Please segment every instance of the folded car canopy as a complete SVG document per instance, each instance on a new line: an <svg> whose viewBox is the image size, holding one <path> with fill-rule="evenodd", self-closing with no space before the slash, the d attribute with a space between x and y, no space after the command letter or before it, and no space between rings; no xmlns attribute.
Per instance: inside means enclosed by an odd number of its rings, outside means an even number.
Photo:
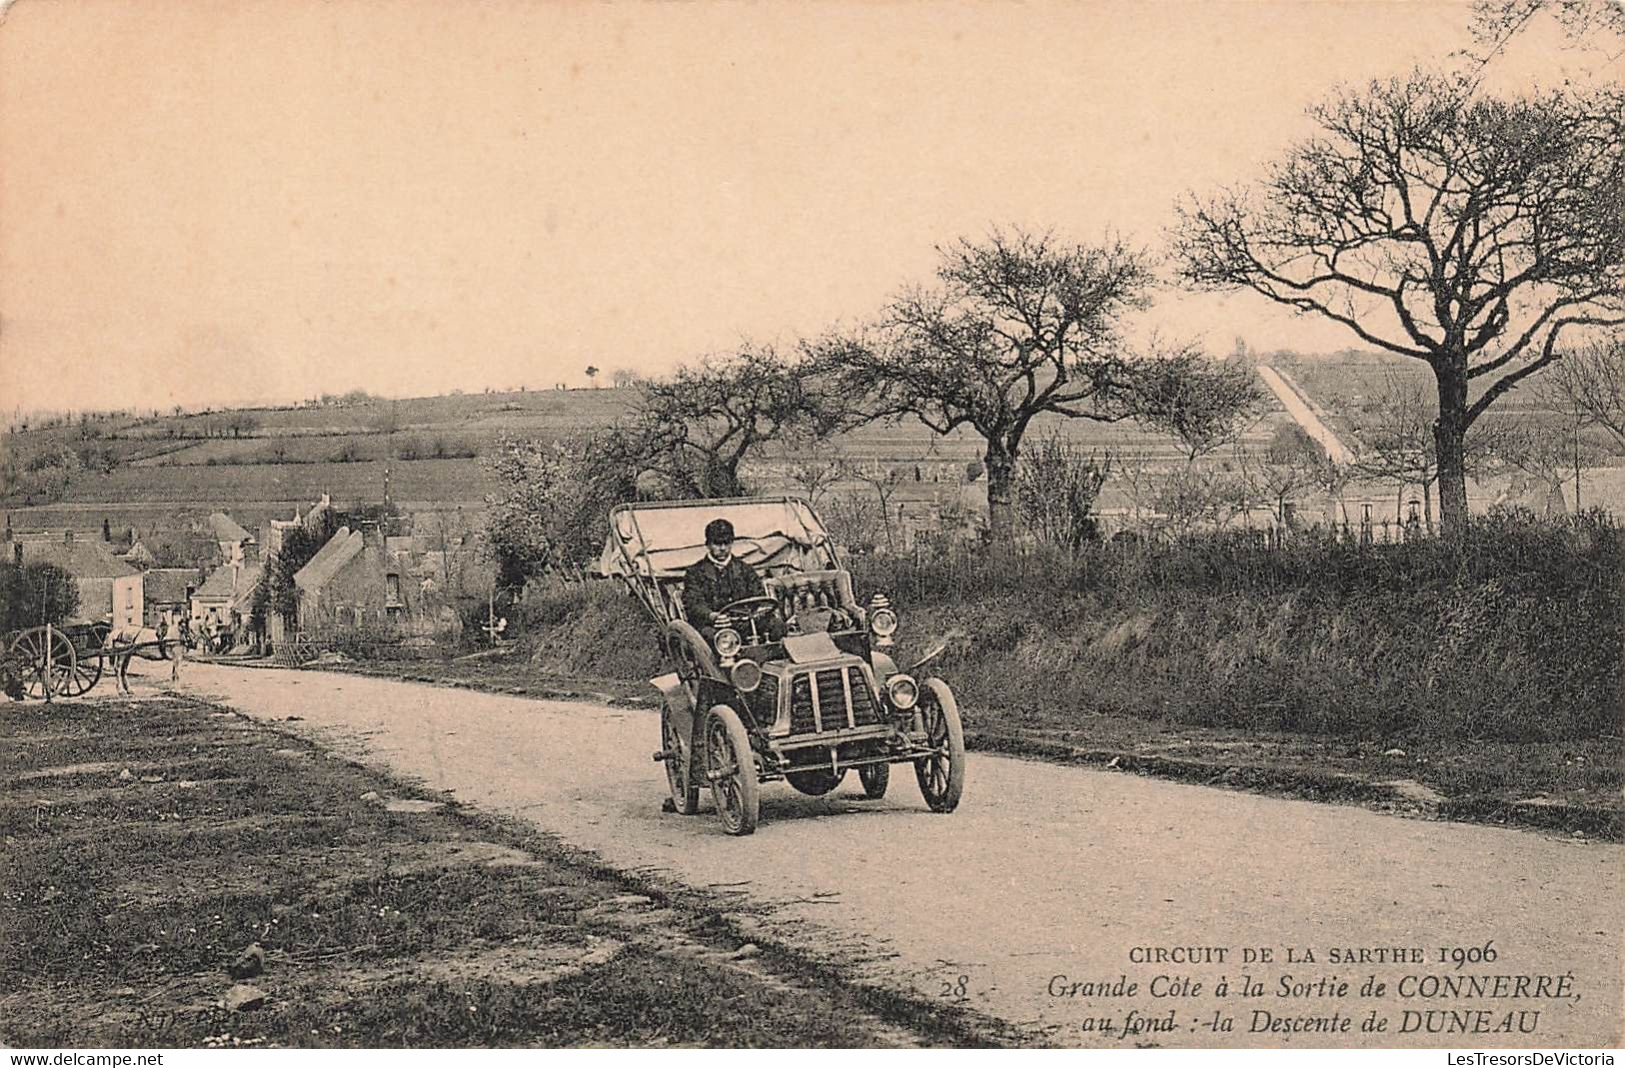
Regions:
<svg viewBox="0 0 1625 1068"><path fill-rule="evenodd" d="M602 574L659 578L677 577L705 555L704 531L708 522L725 517L735 526L735 554L759 571L782 566L803 570L832 567L835 563L828 535L808 503L798 497L781 497L740 500L708 500L620 505L611 512L609 531L599 569Z"/></svg>

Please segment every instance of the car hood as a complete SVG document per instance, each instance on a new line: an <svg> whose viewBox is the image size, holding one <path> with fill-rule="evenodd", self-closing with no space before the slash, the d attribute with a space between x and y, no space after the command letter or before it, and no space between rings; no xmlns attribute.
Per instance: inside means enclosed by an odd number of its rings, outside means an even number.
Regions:
<svg viewBox="0 0 1625 1068"><path fill-rule="evenodd" d="M789 661L794 664L804 664L837 659L847 655L837 647L829 634L822 632L786 636L782 643Z"/></svg>

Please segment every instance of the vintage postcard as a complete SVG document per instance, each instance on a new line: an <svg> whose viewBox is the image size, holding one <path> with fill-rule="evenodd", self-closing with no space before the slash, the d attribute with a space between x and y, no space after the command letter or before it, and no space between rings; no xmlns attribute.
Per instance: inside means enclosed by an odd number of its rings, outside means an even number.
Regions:
<svg viewBox="0 0 1625 1068"><path fill-rule="evenodd" d="M760 3L13 0L0 13L0 1038L17 1050L497 1047L932 1047L1605 1051L1625 1026L1622 731L1625 575L1625 9L1616 0Z"/></svg>

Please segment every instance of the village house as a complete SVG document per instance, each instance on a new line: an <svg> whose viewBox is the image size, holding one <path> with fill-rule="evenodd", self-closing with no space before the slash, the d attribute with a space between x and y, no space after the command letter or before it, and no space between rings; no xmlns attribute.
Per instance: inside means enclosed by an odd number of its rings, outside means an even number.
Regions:
<svg viewBox="0 0 1625 1068"><path fill-rule="evenodd" d="M318 502L307 513L296 509L292 520L283 520L271 519L263 530L262 548L265 556L268 557L280 551L286 532L297 527L301 527L308 531L314 531L318 529L332 509L330 496L324 493Z"/></svg>
<svg viewBox="0 0 1625 1068"><path fill-rule="evenodd" d="M317 503L306 513L296 509L291 520L271 519L262 529L263 537L260 542L263 560L267 562L281 550L287 532L297 527L310 532L318 531L331 511L331 498L325 492ZM282 644L291 624L296 624L298 619L287 619L281 612L272 611L267 621L268 637L273 647Z"/></svg>
<svg viewBox="0 0 1625 1068"><path fill-rule="evenodd" d="M239 641L247 637L245 629L251 617L254 596L264 576L264 563L255 562L244 564L226 564L216 569L191 596L190 618L194 632L205 633L212 622L216 627L226 629Z"/></svg>
<svg viewBox="0 0 1625 1068"><path fill-rule="evenodd" d="M122 554L120 558L133 567L144 570L153 567L156 563L156 558L152 553L140 540L136 540L126 552Z"/></svg>
<svg viewBox="0 0 1625 1068"><path fill-rule="evenodd" d="M144 625L155 628L160 619L169 616L177 620L191 614L191 597L199 585L200 573L192 568L150 568L144 572Z"/></svg>
<svg viewBox="0 0 1625 1068"><path fill-rule="evenodd" d="M219 546L222 560L226 565L243 565L253 556L257 543L255 537L223 511L210 514L206 522L209 531Z"/></svg>
<svg viewBox="0 0 1625 1068"><path fill-rule="evenodd" d="M355 530L342 526L294 577L299 599L298 628L302 632L371 625L398 627L414 619L418 590L413 586L411 572L387 549L383 533L373 526Z"/></svg>
<svg viewBox="0 0 1625 1068"><path fill-rule="evenodd" d="M79 596L79 606L75 622L109 622L116 628L139 628L142 624L145 606L143 573L118 558L99 539L76 538L71 531L58 535L12 535L8 527L5 554L20 566L38 563L51 564L60 568L75 580Z"/></svg>

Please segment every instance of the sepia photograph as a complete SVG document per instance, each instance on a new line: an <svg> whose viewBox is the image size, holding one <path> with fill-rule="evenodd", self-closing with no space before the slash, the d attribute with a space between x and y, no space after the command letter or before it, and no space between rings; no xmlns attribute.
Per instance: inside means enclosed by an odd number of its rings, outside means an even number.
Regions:
<svg viewBox="0 0 1625 1068"><path fill-rule="evenodd" d="M201 1065L247 1049L1155 1049L1202 1061L1243 1051L1403 1051L1457 1064L1612 1064L1625 1036L1625 4L1618 0L693 0L0 0L0 1039L10 1066Z"/></svg>

